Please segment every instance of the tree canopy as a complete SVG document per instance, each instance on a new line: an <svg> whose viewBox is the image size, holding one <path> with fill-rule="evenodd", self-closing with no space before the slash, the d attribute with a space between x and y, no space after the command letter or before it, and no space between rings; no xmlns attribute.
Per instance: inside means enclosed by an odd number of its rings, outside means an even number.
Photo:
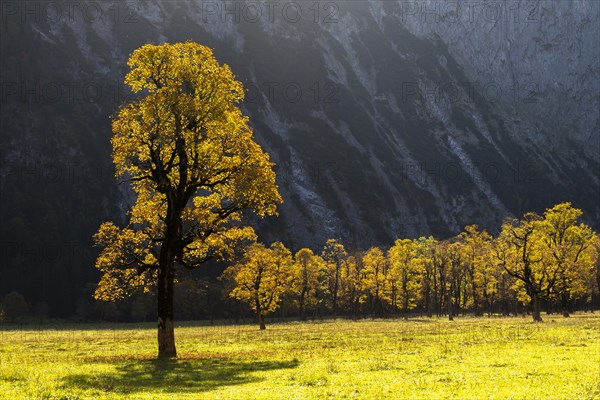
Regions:
<svg viewBox="0 0 600 400"><path fill-rule="evenodd" d="M124 81L141 97L121 107L112 124L114 135L111 140L116 177L129 183L136 195L136 201L128 212L129 222L122 228L111 222L104 223L93 238L102 249L95 266L103 273L94 297L104 300L114 300L130 294L135 288L158 287L159 340L161 329L167 329L166 336L172 336L172 328L163 326L172 324L172 303L175 266L193 270L211 259L223 260L231 257L240 243L257 238L252 228L244 224L245 211L261 217L276 215L276 205L281 202L269 157L254 140L248 121L236 105L244 98L243 88L227 65L220 65L209 48L193 42L171 44L145 45L133 52L127 63L131 69ZM159 353L168 356L175 355L174 340L168 338L164 350L159 346Z"/></svg>

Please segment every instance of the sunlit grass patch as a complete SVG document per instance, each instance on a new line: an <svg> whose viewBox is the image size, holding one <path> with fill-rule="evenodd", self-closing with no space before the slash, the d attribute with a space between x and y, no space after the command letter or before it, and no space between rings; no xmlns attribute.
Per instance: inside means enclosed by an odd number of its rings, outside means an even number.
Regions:
<svg viewBox="0 0 600 400"><path fill-rule="evenodd" d="M153 324L75 325L25 329L4 327L0 337L0 397L8 399L42 398L55 399L126 399L196 398L219 399L321 399L325 398L464 399L587 399L600 398L600 388L597 379L600 374L600 317L592 314L581 314L566 318L548 316L543 324L532 324L528 318L465 318L450 322L444 319L333 321L300 323L296 322L271 324L265 332L252 325L215 325L184 323L176 329L179 358L175 360L156 360L156 334Z"/></svg>

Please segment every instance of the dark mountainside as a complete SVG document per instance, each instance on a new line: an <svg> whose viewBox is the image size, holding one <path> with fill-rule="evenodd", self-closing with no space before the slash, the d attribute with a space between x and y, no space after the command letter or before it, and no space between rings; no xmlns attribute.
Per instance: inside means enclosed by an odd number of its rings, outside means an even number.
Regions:
<svg viewBox="0 0 600 400"><path fill-rule="evenodd" d="M482 6L468 13L464 2L455 9L431 0L409 9L406 2L372 1L304 3L161 1L127 2L78 2L74 10L61 2L2 2L0 51L1 90L0 155L0 297L16 289L32 303L47 301L56 315L71 315L86 282L97 282L91 237L103 220L123 221L132 194L114 179L110 153L110 117L129 95L122 84L128 55L142 44L193 40L213 48L219 62L227 63L249 91L242 108L250 117L257 139L277 164L278 183L284 200L279 217L258 223L263 241L281 240L294 251L305 245L319 251L327 238L338 237L351 248L390 244L396 237L432 234L442 238L455 234L467 224L476 223L495 232L506 216L542 210L561 201L572 201L596 230L600 228L600 118L599 1L501 2L497 9Z"/></svg>

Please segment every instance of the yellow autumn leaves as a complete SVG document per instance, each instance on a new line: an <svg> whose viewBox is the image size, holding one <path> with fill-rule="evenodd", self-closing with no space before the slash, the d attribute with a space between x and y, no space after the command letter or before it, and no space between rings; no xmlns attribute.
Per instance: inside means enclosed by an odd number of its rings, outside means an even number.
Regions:
<svg viewBox="0 0 600 400"><path fill-rule="evenodd" d="M508 220L503 226L494 250L497 257L507 273L516 279L520 299L531 302L534 310L534 319L540 321L539 310L541 300L559 300L564 310L572 300L585 294L587 278L594 269L598 269L598 237L589 226L577 222L582 214L581 210L572 207L570 203L561 203L546 211L543 216L532 213L526 213L522 220Z"/></svg>
<svg viewBox="0 0 600 400"><path fill-rule="evenodd" d="M450 316L469 310L479 314L495 311L508 312L518 301L531 306L534 319L538 320L541 300L567 313L571 303L597 292L600 273L600 239L587 225L577 222L583 213L568 203L561 203L546 211L542 216L530 212L520 220L507 220L496 238L472 224L454 238L441 241L428 237L396 240L388 250L376 247L349 255L340 241L329 239L320 255L307 248L300 249L294 256L279 243L274 245L278 250L253 244L242 261L227 270L225 275L233 285L230 295L249 304L252 310L263 316L279 307L280 300L287 299L289 304L303 320L309 315L338 314L384 316L400 312L406 317L410 310L418 307L428 314L446 314Z"/></svg>
<svg viewBox="0 0 600 400"><path fill-rule="evenodd" d="M226 270L225 274L230 276L235 285L230 295L247 303L260 319L262 329L264 329L264 315L274 311L279 307L281 297L288 288L292 262L291 253L283 244L276 242L268 248L257 242L246 249L244 257L240 262Z"/></svg>
<svg viewBox="0 0 600 400"><path fill-rule="evenodd" d="M102 250L95 266L103 273L96 295L98 299L113 300L128 294L135 287L152 285L157 277L156 270L172 269L175 264L192 269L211 259L230 258L238 244L255 240L254 230L243 224L242 213L250 211L261 217L276 215L276 205L281 202L269 157L254 140L248 120L235 105L244 98L243 88L227 65L220 65L209 48L192 42L171 44L146 45L134 51L127 62L131 69L124 81L139 98L121 107L113 121L113 158L117 177L130 183L136 195L135 203L129 212L129 224L122 229L111 223L104 223L94 238Z"/></svg>

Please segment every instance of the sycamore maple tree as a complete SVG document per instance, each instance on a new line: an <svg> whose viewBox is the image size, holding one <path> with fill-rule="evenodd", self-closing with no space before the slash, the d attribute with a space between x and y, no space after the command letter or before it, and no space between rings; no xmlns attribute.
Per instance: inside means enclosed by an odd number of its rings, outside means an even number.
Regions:
<svg viewBox="0 0 600 400"><path fill-rule="evenodd" d="M543 217L533 213L526 213L522 220L510 220L504 223L495 248L496 256L501 262L506 272L516 279L516 286L519 291L520 299L531 304L533 321L541 322L540 305L542 300L560 299L564 302L574 296L580 295L586 288L580 288L578 276L586 273L593 263L593 258L587 256L586 250L593 245L594 233L587 225L577 222L582 214L581 210L572 207L570 203L564 202L546 210ZM566 307L563 312L568 316Z"/></svg>
<svg viewBox="0 0 600 400"><path fill-rule="evenodd" d="M482 315L481 306L483 300L489 307L489 301L496 289L495 265L490 254L490 249L492 237L485 230L479 231L477 225L469 225L459 234L459 238L462 244L463 258L473 301L473 307L476 315Z"/></svg>
<svg viewBox="0 0 600 400"><path fill-rule="evenodd" d="M388 301L389 295L388 289L389 275L389 263L383 251L377 247L372 247L363 255L362 260L364 266L362 283L361 284L366 290L367 297L370 302L371 314L374 318L376 314L380 316L384 313L384 302Z"/></svg>
<svg viewBox="0 0 600 400"><path fill-rule="evenodd" d="M389 301L392 306L402 309L405 319L408 319L408 311L416 306L416 303L420 296L422 289L422 277L424 273L424 259L419 256L419 241L408 239L397 239L388 252L388 258L390 265L390 292Z"/></svg>
<svg viewBox="0 0 600 400"><path fill-rule="evenodd" d="M292 269L292 279L291 290L297 297L295 301L300 313L301 319L304 321L307 317L307 311L310 307L317 314L327 292L327 272L326 265L322 257L315 255L311 249L303 248L296 252Z"/></svg>
<svg viewBox="0 0 600 400"><path fill-rule="evenodd" d="M249 246L240 262L230 267L224 272L224 276L235 283L234 289L230 292L230 296L247 303L256 314L261 331L266 329L264 316L277 310L281 302L281 298L288 288L291 276L292 254L281 242L275 242L268 248L258 242Z"/></svg>
<svg viewBox="0 0 600 400"><path fill-rule="evenodd" d="M124 79L134 92L144 95L122 107L113 122L112 153L117 177L129 181L138 199L128 212L129 222L124 228L110 222L103 223L93 239L102 249L96 264L102 275L95 294L96 299L115 300L130 294L134 289L157 287L158 357L176 357L173 321L173 294L177 268L195 269L211 259L223 260L231 257L239 244L256 238L253 229L243 224L245 214L251 212L261 217L276 215L276 205L281 202L269 157L254 140L248 121L236 105L244 99L244 89L227 65L220 65L209 48L192 42L175 44L145 45L133 52L128 61L131 70Z"/></svg>
<svg viewBox="0 0 600 400"><path fill-rule="evenodd" d="M343 267L347 257L347 253L342 243L335 239L328 239L325 245L322 254L322 258L326 264L329 277L329 286L328 290L331 296L331 306L332 312L334 319L337 315L338 305L341 286L341 276Z"/></svg>
<svg viewBox="0 0 600 400"><path fill-rule="evenodd" d="M569 317L568 304L575 298L579 298L586 294L585 277L593 262L586 250L593 245L594 233L590 227L578 221L583 213L580 209L574 208L568 201L556 205L552 208L546 210L542 227L545 252L550 255L545 262L556 272L555 283L551 296L560 301L564 316Z"/></svg>

